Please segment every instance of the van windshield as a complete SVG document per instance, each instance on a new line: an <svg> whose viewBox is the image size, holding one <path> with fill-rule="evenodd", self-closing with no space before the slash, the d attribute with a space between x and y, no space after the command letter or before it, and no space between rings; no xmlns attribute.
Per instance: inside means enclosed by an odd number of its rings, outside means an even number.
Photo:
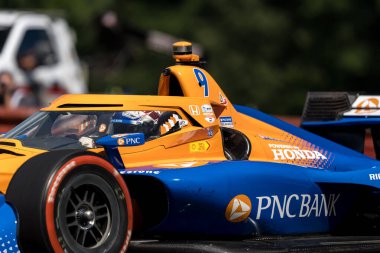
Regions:
<svg viewBox="0 0 380 253"><path fill-rule="evenodd" d="M7 38L11 28L10 27L0 26L0 54L2 50Z"/></svg>

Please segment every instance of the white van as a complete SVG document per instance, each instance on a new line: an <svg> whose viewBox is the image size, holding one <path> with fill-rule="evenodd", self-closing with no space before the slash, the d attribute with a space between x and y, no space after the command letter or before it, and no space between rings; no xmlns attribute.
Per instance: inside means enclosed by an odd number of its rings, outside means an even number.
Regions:
<svg viewBox="0 0 380 253"><path fill-rule="evenodd" d="M47 14L39 13L16 11L0 11L0 73L4 71L10 72L17 85L22 87L28 85L26 76L20 65L20 57L29 53L33 53L36 57L36 66L30 73L35 81L41 86L42 97L41 106L47 105L53 99L57 96L63 93L87 93L86 76L77 55L75 47L75 39L74 35L68 26L65 20L59 17L53 17Z"/></svg>

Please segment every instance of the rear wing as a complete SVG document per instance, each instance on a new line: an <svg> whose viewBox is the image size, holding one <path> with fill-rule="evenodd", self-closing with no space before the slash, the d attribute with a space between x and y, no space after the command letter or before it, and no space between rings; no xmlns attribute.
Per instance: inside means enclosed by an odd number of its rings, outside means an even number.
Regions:
<svg viewBox="0 0 380 253"><path fill-rule="evenodd" d="M360 95L359 93L337 92L308 92L304 107L302 118L302 123L306 125L326 124L331 125L355 124L357 125L361 124L368 125L380 123L380 96L372 95Z"/></svg>
<svg viewBox="0 0 380 253"><path fill-rule="evenodd" d="M301 120L301 127L324 137L360 152L364 152L364 144L366 133L370 133L372 137L377 159L380 159L380 95L361 95L360 93L338 92L308 92Z"/></svg>

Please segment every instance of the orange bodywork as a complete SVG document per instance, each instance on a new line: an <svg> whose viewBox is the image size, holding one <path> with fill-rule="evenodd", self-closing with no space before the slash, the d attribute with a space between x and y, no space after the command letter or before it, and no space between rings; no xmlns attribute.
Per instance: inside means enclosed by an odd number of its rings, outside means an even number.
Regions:
<svg viewBox="0 0 380 253"><path fill-rule="evenodd" d="M13 176L21 165L33 156L46 152L46 151L42 150L24 147L22 146L20 141L16 140L0 139L0 165L1 163L0 170L0 192L5 192L7 187ZM8 146L12 144L15 146ZM5 143L1 143L4 141ZM6 143L6 147L4 144Z"/></svg>
<svg viewBox="0 0 380 253"><path fill-rule="evenodd" d="M143 145L137 146L119 147L119 152L126 169L147 166L174 168L184 163L187 167L202 165L210 161L222 161L227 159L224 153L223 139L221 127L233 129L243 133L249 140L251 147L248 159L256 161L265 161L294 164L302 166L317 167L329 162L329 154L305 141L280 129L258 120L237 112L220 87L207 71L199 67L186 65L176 65L165 70L159 79L158 96L104 95L65 95L57 99L48 107L41 109L45 111L114 111L137 110L167 110L174 111L190 123L178 131L147 142ZM7 139L0 139L0 150L8 150L0 154L0 191L5 192L13 175L22 164L33 156L47 151L23 147L20 141ZM97 153L104 152L103 148L99 147L90 150ZM319 159L310 159L311 155ZM15 143L14 148L8 143ZM20 156L12 155L8 151ZM225 118L228 122L222 122Z"/></svg>

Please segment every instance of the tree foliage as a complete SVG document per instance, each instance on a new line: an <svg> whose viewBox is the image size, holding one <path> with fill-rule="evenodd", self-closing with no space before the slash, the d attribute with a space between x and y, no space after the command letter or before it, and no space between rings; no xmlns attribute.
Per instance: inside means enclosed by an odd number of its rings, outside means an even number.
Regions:
<svg viewBox="0 0 380 253"><path fill-rule="evenodd" d="M83 0L71 1L59 0L43 1L9 0L1 5L6 8L60 9L64 11L69 22L77 32L79 54L90 64L91 90L96 92L109 91L116 87L136 93L155 93L160 72L165 67L173 63L170 56L148 50L145 46L144 36L138 36L150 30L157 30L198 43L203 46L208 64L208 69L230 97L233 102L257 107L266 112L280 114L300 114L307 91L335 91L339 90L358 91L373 93L379 92L380 73L378 63L380 56L380 35L378 31L380 22L380 1L375 0L359 1L341 0L337 1L325 0L308 1L296 0L290 1L228 0L162 0L158 1L138 0ZM125 48L115 55L125 59L117 64L110 64L104 60L108 55L98 42L95 20L104 10L115 10L124 25L130 29L125 30Z"/></svg>

